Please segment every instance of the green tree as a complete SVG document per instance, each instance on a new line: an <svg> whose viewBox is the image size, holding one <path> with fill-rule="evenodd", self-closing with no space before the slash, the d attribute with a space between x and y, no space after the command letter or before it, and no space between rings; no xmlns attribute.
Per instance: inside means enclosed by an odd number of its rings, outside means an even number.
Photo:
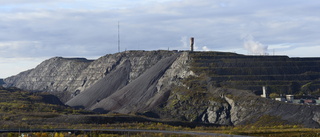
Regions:
<svg viewBox="0 0 320 137"><path fill-rule="evenodd" d="M274 98L279 97L279 94L275 93L271 93L269 96L271 97L269 98Z"/></svg>

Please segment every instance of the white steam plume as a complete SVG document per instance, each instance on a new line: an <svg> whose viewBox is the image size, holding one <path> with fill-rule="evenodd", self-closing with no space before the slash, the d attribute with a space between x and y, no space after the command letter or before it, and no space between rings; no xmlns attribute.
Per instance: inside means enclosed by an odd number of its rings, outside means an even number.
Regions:
<svg viewBox="0 0 320 137"><path fill-rule="evenodd" d="M252 54L261 55L265 55L267 54L268 46L266 46L257 41L254 41L254 40L253 36L249 35L247 35L243 37L244 43L244 48L250 52Z"/></svg>
<svg viewBox="0 0 320 137"><path fill-rule="evenodd" d="M182 47L185 49L189 48L188 41L187 43L187 38L188 37L185 36L181 37L180 43L181 42L182 43Z"/></svg>

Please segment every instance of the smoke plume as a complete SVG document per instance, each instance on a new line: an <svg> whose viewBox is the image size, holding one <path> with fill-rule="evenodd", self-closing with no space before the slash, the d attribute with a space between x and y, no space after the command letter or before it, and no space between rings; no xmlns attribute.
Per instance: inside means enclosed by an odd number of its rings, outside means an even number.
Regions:
<svg viewBox="0 0 320 137"><path fill-rule="evenodd" d="M257 41L254 40L253 36L249 35L243 37L244 43L244 48L250 52L250 54L261 55L265 55L267 54L268 46L266 46Z"/></svg>
<svg viewBox="0 0 320 137"><path fill-rule="evenodd" d="M181 42L182 43L182 47L185 49L188 49L189 47L188 40L187 42L187 38L188 37L185 36L181 37L180 43Z"/></svg>

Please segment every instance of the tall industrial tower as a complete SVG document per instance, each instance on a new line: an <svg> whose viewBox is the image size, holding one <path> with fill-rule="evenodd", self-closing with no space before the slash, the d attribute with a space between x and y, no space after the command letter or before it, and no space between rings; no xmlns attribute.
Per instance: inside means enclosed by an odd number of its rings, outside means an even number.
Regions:
<svg viewBox="0 0 320 137"><path fill-rule="evenodd" d="M195 51L194 50L194 37L191 37L190 40L190 44L191 52Z"/></svg>

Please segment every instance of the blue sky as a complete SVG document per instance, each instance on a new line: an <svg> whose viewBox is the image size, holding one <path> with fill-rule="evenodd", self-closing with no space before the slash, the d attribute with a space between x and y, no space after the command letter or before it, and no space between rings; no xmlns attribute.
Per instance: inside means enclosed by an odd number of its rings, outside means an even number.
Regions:
<svg viewBox="0 0 320 137"><path fill-rule="evenodd" d="M117 52L117 25L120 20L121 50L148 50L169 49L184 50L188 49L188 37L195 37L196 50L226 51L244 54L257 55L266 54L287 55L291 57L319 57L320 45L320 31L319 27L320 21L320 1L312 0L305 1L297 0L270 0L266 1L248 0L131 0L58 0L53 1L33 0L12 0L8 1L0 0L0 78L4 78L35 67L41 62L54 56L71 57L82 57L94 59L104 55Z"/></svg>

